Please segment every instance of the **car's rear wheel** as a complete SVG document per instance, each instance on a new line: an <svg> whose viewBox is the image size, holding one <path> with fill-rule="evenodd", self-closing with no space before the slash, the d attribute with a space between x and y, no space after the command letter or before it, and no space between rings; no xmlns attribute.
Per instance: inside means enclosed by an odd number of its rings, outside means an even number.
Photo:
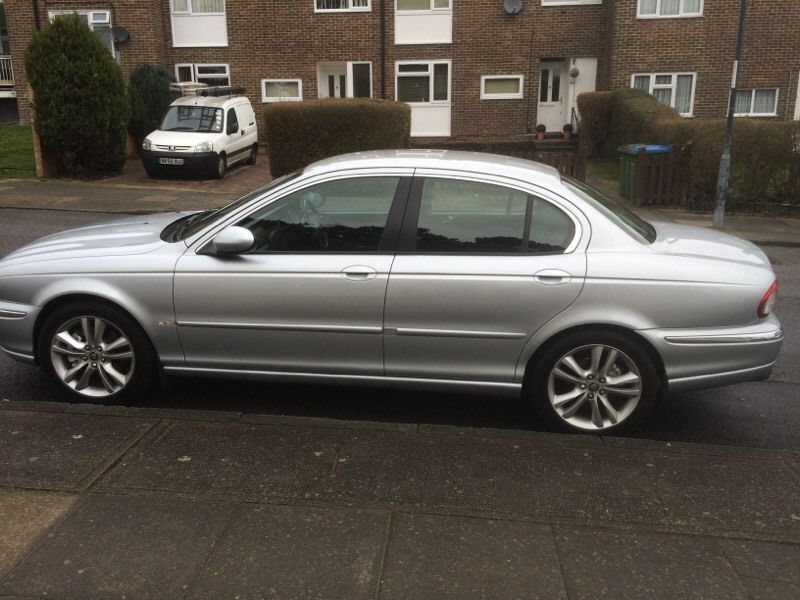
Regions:
<svg viewBox="0 0 800 600"><path fill-rule="evenodd" d="M249 156L247 162L247 164L251 165L255 165L257 161L258 151L258 147L255 143L251 148Z"/></svg>
<svg viewBox="0 0 800 600"><path fill-rule="evenodd" d="M614 331L595 330L575 332L559 339L547 349L534 366L528 388L534 407L539 415L550 427L562 431L581 433L617 433L635 427L649 415L656 403L661 385L657 369L651 357L640 345L627 336Z"/></svg>
<svg viewBox="0 0 800 600"><path fill-rule="evenodd" d="M87 302L82 304L60 307L48 316L42 326L39 339L38 356L41 364L64 392L72 399L93 402L117 403L143 394L154 380L154 353L148 339L137 323L129 315L114 307L103 303Z"/></svg>

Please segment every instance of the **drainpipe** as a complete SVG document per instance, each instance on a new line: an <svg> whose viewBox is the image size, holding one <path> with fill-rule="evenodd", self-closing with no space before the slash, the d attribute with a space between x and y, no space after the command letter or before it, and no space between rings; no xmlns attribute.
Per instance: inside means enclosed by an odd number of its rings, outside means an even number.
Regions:
<svg viewBox="0 0 800 600"><path fill-rule="evenodd" d="M380 31L380 46L381 44L380 55L381 80L380 89L381 99L386 99L385 71L386 65L386 3L390 0L381 0Z"/></svg>
<svg viewBox="0 0 800 600"><path fill-rule="evenodd" d="M37 31L41 29L41 24L39 8L38 0L32 0L32 8L34 19L34 24Z"/></svg>

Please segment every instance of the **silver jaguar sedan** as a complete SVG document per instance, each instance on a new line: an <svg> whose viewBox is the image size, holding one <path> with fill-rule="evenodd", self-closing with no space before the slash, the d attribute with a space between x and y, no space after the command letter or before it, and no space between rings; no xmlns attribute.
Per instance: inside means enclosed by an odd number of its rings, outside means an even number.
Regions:
<svg viewBox="0 0 800 600"><path fill-rule="evenodd" d="M778 286L766 255L753 244L716 231L643 220L585 184L563 176L550 167L509 157L447 151L389 151L353 154L325 160L278 179L223 208L196 214L163 214L130 218L45 237L0 260L0 347L13 358L41 365L68 395L82 400L124 401L144 394L158 373L362 385L396 386L521 396L553 428L576 432L609 432L639 424L666 393L768 378L784 337L773 311Z"/></svg>

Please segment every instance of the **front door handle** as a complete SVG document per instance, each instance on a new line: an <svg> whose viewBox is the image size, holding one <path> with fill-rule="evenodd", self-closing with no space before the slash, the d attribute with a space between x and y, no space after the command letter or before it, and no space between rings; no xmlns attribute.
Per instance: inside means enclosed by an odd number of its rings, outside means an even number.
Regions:
<svg viewBox="0 0 800 600"><path fill-rule="evenodd" d="M342 275L347 279L355 281L367 281L373 279L377 276L377 271L370 267L362 265L355 265L346 268L341 271Z"/></svg>
<svg viewBox="0 0 800 600"><path fill-rule="evenodd" d="M554 269L546 269L538 272L534 275L534 278L537 282L548 285L557 285L567 283L571 280L571 275L565 271Z"/></svg>

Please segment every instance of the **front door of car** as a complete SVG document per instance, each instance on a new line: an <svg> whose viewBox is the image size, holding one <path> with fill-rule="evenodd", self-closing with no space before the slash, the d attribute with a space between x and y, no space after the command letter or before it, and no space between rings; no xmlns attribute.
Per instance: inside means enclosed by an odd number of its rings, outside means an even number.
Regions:
<svg viewBox="0 0 800 600"><path fill-rule="evenodd" d="M241 255L225 256L207 252L208 243L187 253L177 264L174 288L176 319L188 366L215 369L383 375L382 326L386 286L410 180L399 175L373 175L330 180L305 187L258 208L234 223L250 230L256 239L254 249Z"/></svg>
<svg viewBox="0 0 800 600"><path fill-rule="evenodd" d="M570 305L581 291L586 271L585 253L573 251L580 226L577 221L553 203L520 190L492 183L441 176L414 177L399 250L391 271L387 294L384 339L386 373L390 376L512 382L523 347L532 333Z"/></svg>

